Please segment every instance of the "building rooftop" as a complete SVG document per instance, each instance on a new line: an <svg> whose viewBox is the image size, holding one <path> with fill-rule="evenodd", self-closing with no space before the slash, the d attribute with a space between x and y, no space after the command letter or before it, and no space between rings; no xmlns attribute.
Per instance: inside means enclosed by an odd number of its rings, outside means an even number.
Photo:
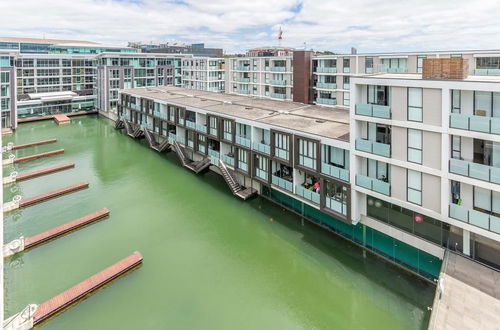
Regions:
<svg viewBox="0 0 500 330"><path fill-rule="evenodd" d="M146 87L121 90L138 97L150 98L159 101L171 102L176 105L194 108L224 115L260 122L265 124L277 126L290 130L301 131L313 135L345 141L349 141L349 111L344 109L305 104L289 101L280 101L249 96L202 91L170 86L161 86L157 87Z"/></svg>

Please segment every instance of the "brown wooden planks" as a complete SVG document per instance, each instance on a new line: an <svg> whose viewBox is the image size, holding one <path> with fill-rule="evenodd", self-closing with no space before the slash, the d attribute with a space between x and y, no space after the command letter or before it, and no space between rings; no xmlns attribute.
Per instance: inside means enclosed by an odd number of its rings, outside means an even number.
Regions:
<svg viewBox="0 0 500 330"><path fill-rule="evenodd" d="M24 239L25 246L25 250L31 248L72 231L103 218L109 215L109 211L106 207L100 210L75 220L69 222L36 235Z"/></svg>
<svg viewBox="0 0 500 330"><path fill-rule="evenodd" d="M85 188L89 186L89 182L84 182L61 188L45 193L32 197L19 201L19 207L26 207L37 203L43 201L57 197L65 194Z"/></svg>
<svg viewBox="0 0 500 330"><path fill-rule="evenodd" d="M440 79L461 80L467 78L468 74L468 60L461 58L429 58L423 60L422 79Z"/></svg>
<svg viewBox="0 0 500 330"><path fill-rule="evenodd" d="M15 163L24 162L28 161L33 160L44 157L48 157L54 155L64 153L64 149L57 149L59 150L55 150L37 154L33 155L25 156L26 157L15 158L13 162Z"/></svg>
<svg viewBox="0 0 500 330"><path fill-rule="evenodd" d="M42 145L46 144L53 143L57 142L57 139L54 138L54 139L43 140L35 142L26 143L24 144L14 145L12 148L12 150L14 150L26 148L34 146Z"/></svg>
<svg viewBox="0 0 500 330"><path fill-rule="evenodd" d="M73 163L66 163L68 164L64 164L49 168L32 172L21 174L16 177L16 181L20 181L25 180L44 175L71 168L72 168L76 165Z"/></svg>
<svg viewBox="0 0 500 330"><path fill-rule="evenodd" d="M139 252L136 252L131 255L123 259L111 266L83 281L54 297L39 305L33 316L34 321L34 325L39 323L67 307L116 278L137 266L142 262L143 258Z"/></svg>

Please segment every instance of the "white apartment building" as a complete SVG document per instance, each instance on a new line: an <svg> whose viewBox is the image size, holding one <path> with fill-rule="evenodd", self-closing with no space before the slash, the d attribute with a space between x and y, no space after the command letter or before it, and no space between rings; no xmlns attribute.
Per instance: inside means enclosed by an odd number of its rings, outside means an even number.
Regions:
<svg viewBox="0 0 500 330"><path fill-rule="evenodd" d="M289 56L251 57L239 57L227 59L226 80L226 92L234 94L247 95L282 100L293 100L293 72L292 55Z"/></svg>
<svg viewBox="0 0 500 330"><path fill-rule="evenodd" d="M182 87L189 89L202 90L216 92L224 92L225 88L225 59L221 58L201 57L196 57L190 56L183 59L181 68L182 74Z"/></svg>
<svg viewBox="0 0 500 330"><path fill-rule="evenodd" d="M445 247L458 251L478 261L497 267L500 263L499 245L500 239L500 76L491 76L500 72L495 69L480 68L488 57L469 54L470 58L475 65L469 66L470 73L490 75L472 75L462 80L424 79L417 72L419 64L417 58L407 57L406 68L400 66L400 71L414 71L410 73L385 73L362 77L353 77L351 81L350 127L351 173L352 190L351 203L353 219L385 233L389 232L429 253Z"/></svg>

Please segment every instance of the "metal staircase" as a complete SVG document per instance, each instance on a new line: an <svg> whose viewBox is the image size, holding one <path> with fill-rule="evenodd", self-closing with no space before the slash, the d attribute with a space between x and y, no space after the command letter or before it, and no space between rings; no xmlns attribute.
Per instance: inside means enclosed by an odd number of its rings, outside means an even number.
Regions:
<svg viewBox="0 0 500 330"><path fill-rule="evenodd" d="M222 160L219 160L219 167L221 171L222 175L226 182L229 186L231 190L235 195L242 190L244 188L240 185L229 171L229 170L225 164Z"/></svg>
<svg viewBox="0 0 500 330"><path fill-rule="evenodd" d="M123 129L124 127L124 123L122 119L117 119L115 123L115 129Z"/></svg>
<svg viewBox="0 0 500 330"><path fill-rule="evenodd" d="M198 174L199 173L210 166L210 160L207 156L202 159L197 161L192 161L186 154L183 147L176 141L172 144L183 166L189 169Z"/></svg>
<svg viewBox="0 0 500 330"><path fill-rule="evenodd" d="M155 138L152 132L151 132L147 129L143 129L144 136L146 137L151 148L159 152L162 152L166 150L170 147L170 142L169 144L168 139L165 139L162 143L158 143Z"/></svg>

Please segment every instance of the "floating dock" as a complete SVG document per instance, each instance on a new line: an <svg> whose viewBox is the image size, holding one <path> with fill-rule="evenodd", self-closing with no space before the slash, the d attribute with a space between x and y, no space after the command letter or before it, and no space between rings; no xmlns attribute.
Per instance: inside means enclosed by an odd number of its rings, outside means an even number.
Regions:
<svg viewBox="0 0 500 330"><path fill-rule="evenodd" d="M82 182L77 184L57 189L52 191L31 197L24 200L18 195L14 197L12 201L4 203L4 207L3 209L4 213L9 212L16 209L30 206L40 202L44 201L70 193L81 189L88 188L89 184L88 182Z"/></svg>
<svg viewBox="0 0 500 330"><path fill-rule="evenodd" d="M25 162L45 157L54 156L52 155L60 154L64 153L64 149L57 149L59 150L55 150L41 153L33 155L26 156L18 158L17 158L13 155L12 155L8 158L4 160L3 161L3 165L9 165L15 163Z"/></svg>
<svg viewBox="0 0 500 330"><path fill-rule="evenodd" d="M107 207L75 220L69 222L36 235L27 238L21 237L14 240L3 246L3 250L4 258L9 257L19 252L32 248L73 231L93 223L106 217L109 215L109 211Z"/></svg>
<svg viewBox="0 0 500 330"><path fill-rule="evenodd" d="M33 304L29 305L21 312L4 321L4 329L21 330L29 329L37 325L67 308L76 302L84 298L88 295L141 264L143 260L143 256L138 252L136 252L98 273L72 287L58 295L37 306Z"/></svg>
<svg viewBox="0 0 500 330"><path fill-rule="evenodd" d="M69 124L71 121L71 120L67 115L63 114L56 114L58 115L54 115L54 121L59 125Z"/></svg>
<svg viewBox="0 0 500 330"><path fill-rule="evenodd" d="M7 145L7 149L8 151L22 149L34 146L36 146L53 143L57 142L57 139L53 138L55 139L40 140L42 141L33 142L22 144L17 145L9 144Z"/></svg>
<svg viewBox="0 0 500 330"><path fill-rule="evenodd" d="M64 164L53 167L48 168L27 173L19 174L18 175L15 171L10 174L10 176L3 178L3 184L7 184L19 181L27 180L33 178L45 175L75 167L75 163L66 163L68 164Z"/></svg>

